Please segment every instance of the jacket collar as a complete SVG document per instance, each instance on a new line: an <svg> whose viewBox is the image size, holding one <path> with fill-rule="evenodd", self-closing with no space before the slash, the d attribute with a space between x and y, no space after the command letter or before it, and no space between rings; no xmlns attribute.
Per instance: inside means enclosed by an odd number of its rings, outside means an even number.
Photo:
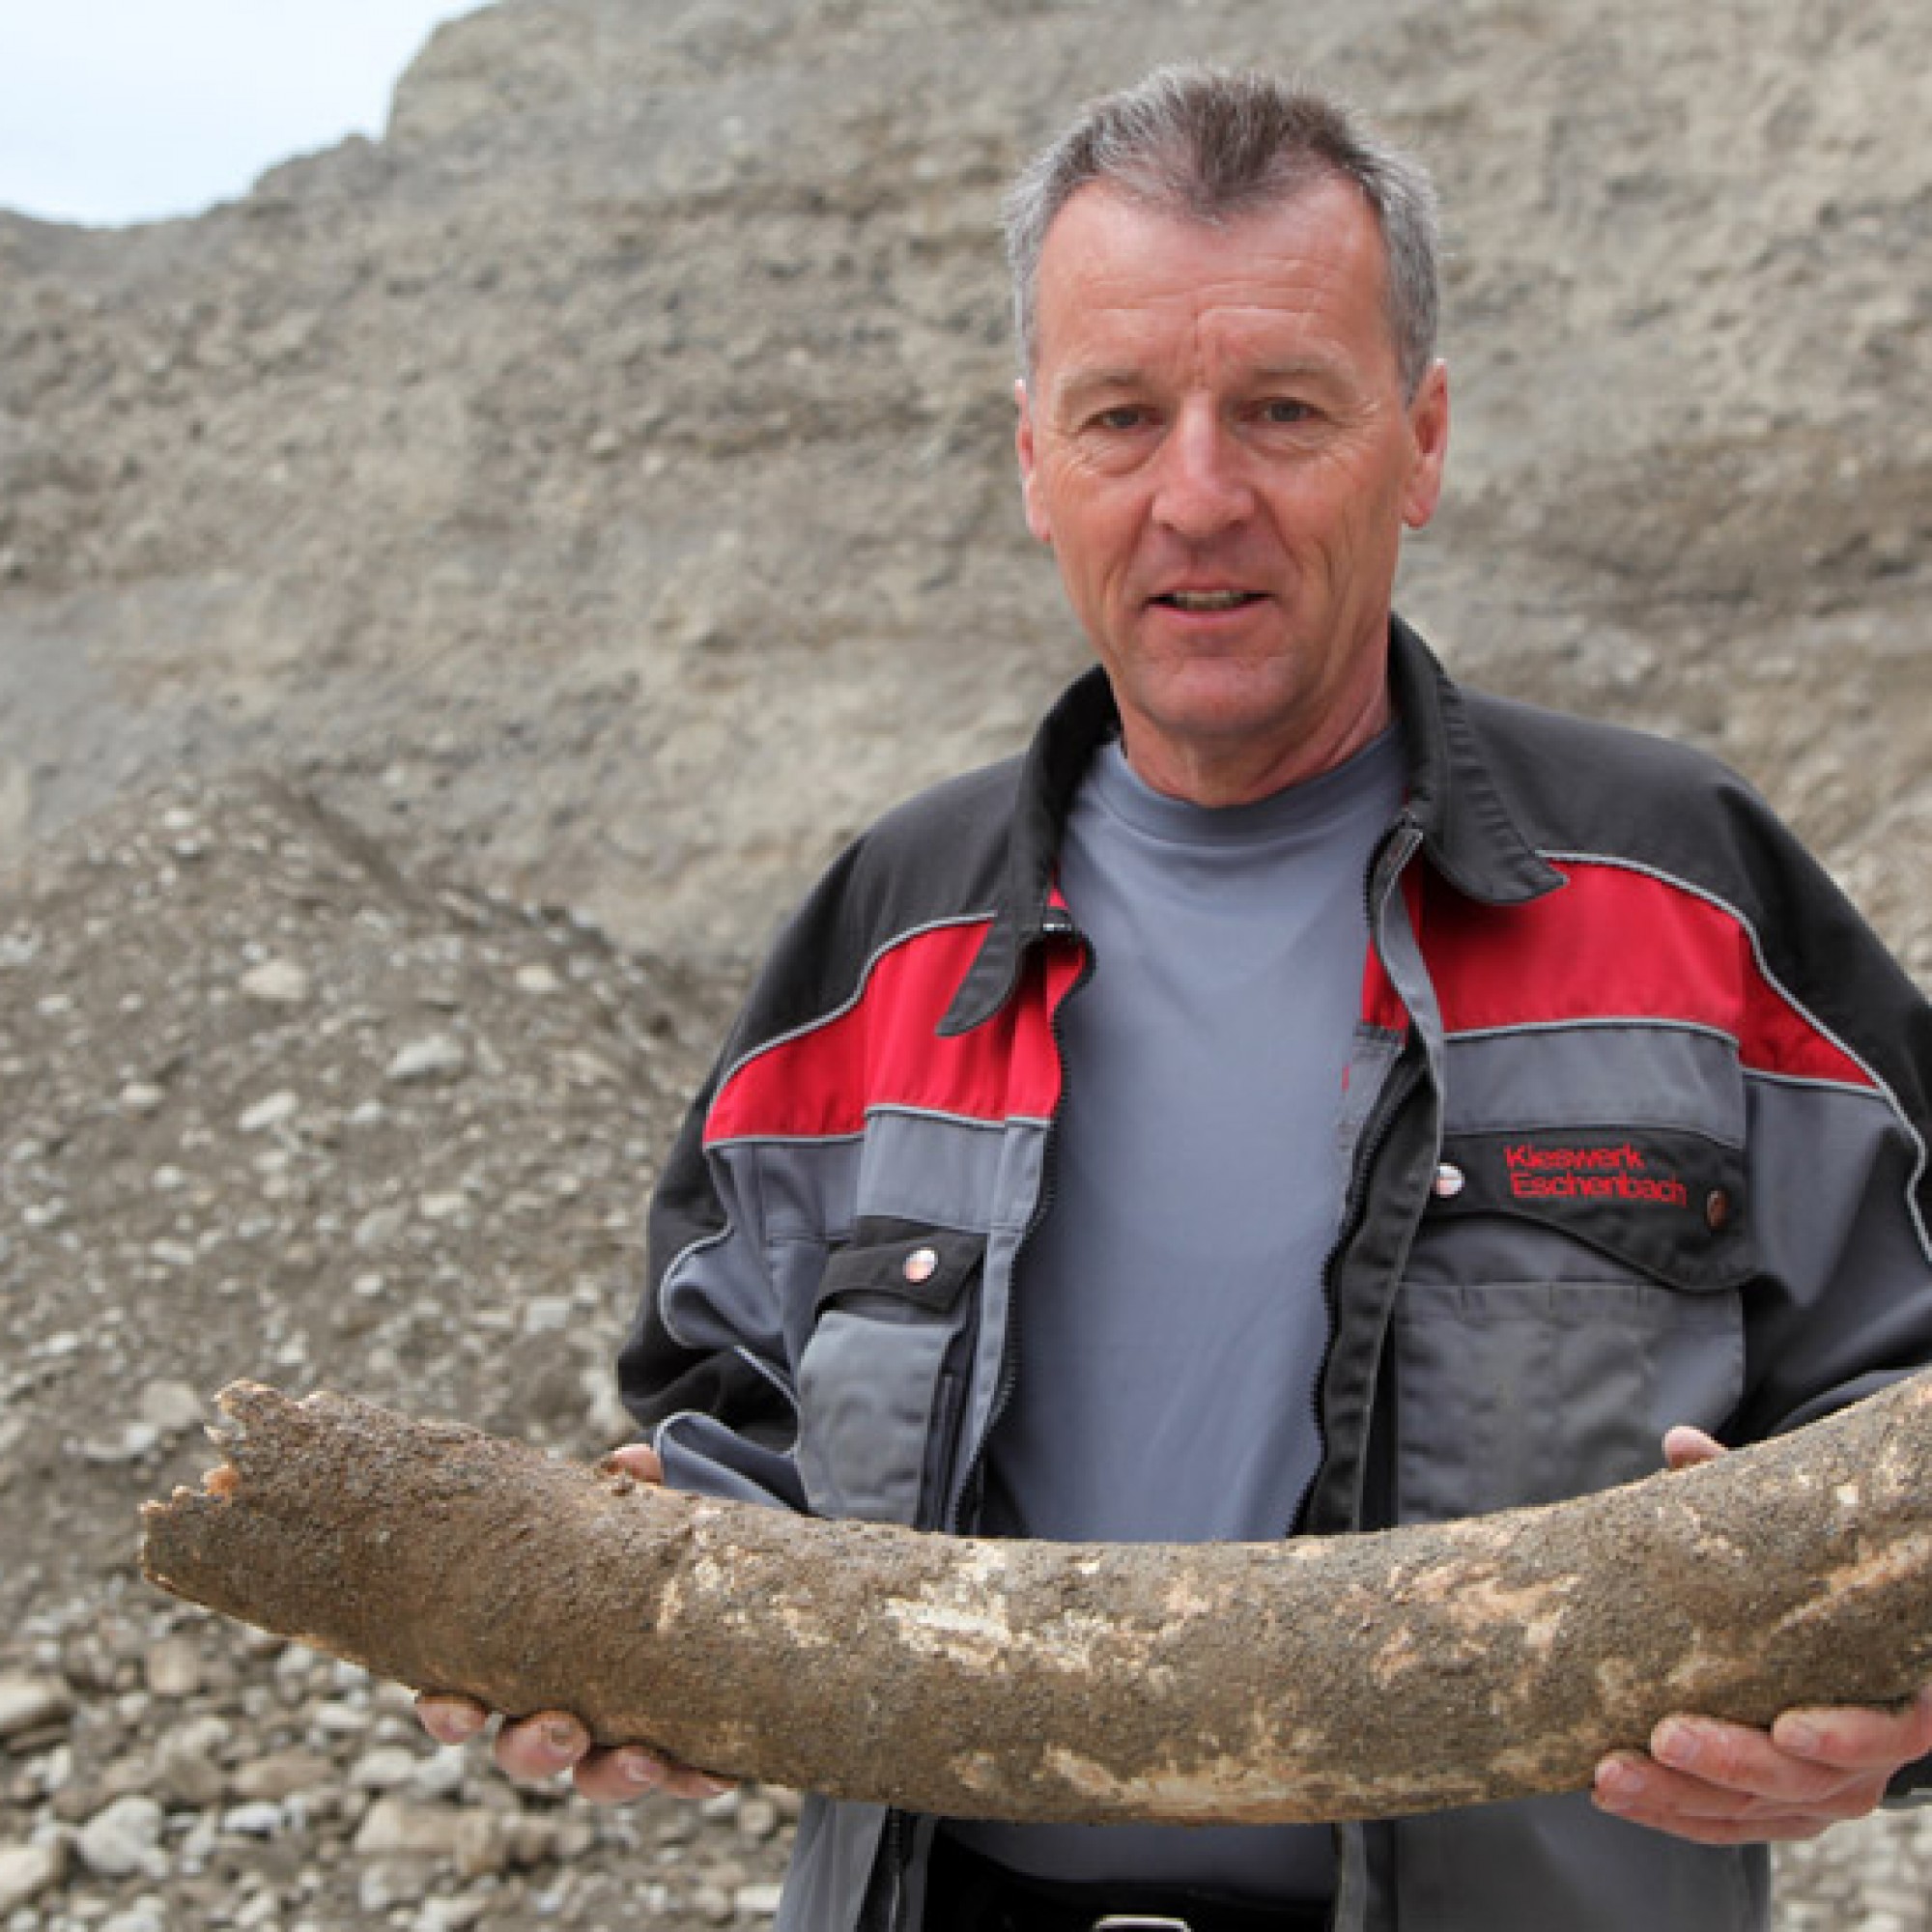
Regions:
<svg viewBox="0 0 1932 1932"><path fill-rule="evenodd" d="M1053 930L1071 931L1071 923L1053 902L1054 868L1061 839L1080 781L1096 751L1119 731L1119 716L1105 672L1096 665L1068 687L1042 721L1022 764L1002 895L986 937L938 1030L943 1037L966 1032L995 1014L1016 986L1024 952Z"/></svg>
<svg viewBox="0 0 1932 1932"><path fill-rule="evenodd" d="M1393 704L1403 736L1407 777L1407 811L1423 834L1425 852L1437 870L1463 894L1492 904L1522 903L1562 886L1564 876L1538 855L1521 831L1480 749L1463 696L1419 635L1397 617L1391 625L1390 674ZM1028 949L1050 935L1074 929L1053 897L1054 861L1084 771L1098 749L1119 731L1119 717L1104 671L1096 666L1076 679L1045 716L1022 764L1006 876L992 924L939 1030L943 1036L963 1033L993 1015L1010 996Z"/></svg>
<svg viewBox="0 0 1932 1932"><path fill-rule="evenodd" d="M1423 832L1427 856L1446 880L1468 897L1495 905L1520 904L1561 887L1565 877L1539 855L1522 832L1489 760L1485 757L1463 693L1417 633L1399 618L1392 619L1390 660L1391 700L1403 733L1407 772L1409 814Z"/></svg>

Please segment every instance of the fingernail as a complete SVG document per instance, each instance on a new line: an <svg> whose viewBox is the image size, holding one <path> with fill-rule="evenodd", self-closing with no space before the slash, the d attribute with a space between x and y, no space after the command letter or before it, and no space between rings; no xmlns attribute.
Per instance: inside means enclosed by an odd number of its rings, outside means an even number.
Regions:
<svg viewBox="0 0 1932 1932"><path fill-rule="evenodd" d="M1595 1790L1600 1797L1612 1804L1622 1803L1634 1797L1640 1787L1641 1779L1634 1768L1623 1760L1613 1759L1599 1765L1595 1779Z"/></svg>
<svg viewBox="0 0 1932 1932"><path fill-rule="evenodd" d="M577 1747L579 1741L576 1728L566 1720L558 1719L549 1721L544 1725L543 1734L545 1742L559 1752L570 1751Z"/></svg>
<svg viewBox="0 0 1932 1932"><path fill-rule="evenodd" d="M1652 1754L1660 1761L1678 1769L1689 1769L1696 1760L1700 1751L1699 1739L1690 1727L1671 1719L1665 1719L1657 1727L1652 1740Z"/></svg>
<svg viewBox="0 0 1932 1932"><path fill-rule="evenodd" d="M622 1773L627 1782L640 1789L655 1788L662 1780L662 1769L656 1760L642 1753L624 1753L621 1760Z"/></svg>
<svg viewBox="0 0 1932 1932"><path fill-rule="evenodd" d="M422 1697L417 1704L418 1716L426 1731L440 1744L454 1746L467 1742L484 1728L487 1719L483 1714L468 1706Z"/></svg>

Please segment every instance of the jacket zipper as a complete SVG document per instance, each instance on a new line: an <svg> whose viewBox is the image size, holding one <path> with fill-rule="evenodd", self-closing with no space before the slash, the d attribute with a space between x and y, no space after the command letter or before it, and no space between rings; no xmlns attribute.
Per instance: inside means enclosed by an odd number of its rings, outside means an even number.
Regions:
<svg viewBox="0 0 1932 1932"><path fill-rule="evenodd" d="M1322 1265L1321 1281L1331 1345L1339 1323L1338 1265L1366 1210L1366 1182L1420 1076L1411 1059L1404 1060L1388 1070L1372 1118L1365 1122L1353 1151L1340 1227ZM1363 878L1363 895L1371 948L1380 959L1378 900L1384 901L1423 841L1420 828L1406 808L1390 828ZM1327 1919L1332 1932L1346 1925L1352 1905L1353 1874L1346 1841L1348 1828L1338 1825L1330 1829L1335 1852L1336 1889ZM1319 1376L1310 1399L1319 1452L1316 1476L1311 1479L1290 1529L1291 1536L1302 1531L1329 1447L1321 1401L1321 1379Z"/></svg>
<svg viewBox="0 0 1932 1932"><path fill-rule="evenodd" d="M1413 1064L1399 1062L1386 1075L1372 1117L1364 1124L1351 1156L1350 1175L1339 1230L1322 1264L1321 1281L1331 1347L1339 1324L1340 1299L1335 1280L1338 1266L1359 1225L1366 1208L1366 1182L1420 1076ZM1384 902L1423 841L1422 830L1406 808L1391 825L1363 880L1363 894L1371 948L1380 961L1378 902ZM1321 1379L1319 1376L1310 1399L1319 1452L1316 1469L1289 1529L1289 1535L1301 1533L1330 1448L1321 1402Z"/></svg>
<svg viewBox="0 0 1932 1932"><path fill-rule="evenodd" d="M1009 1280L1008 1311L1001 1364L985 1424L961 1480L954 1487L942 1527L948 1533L959 1534L965 1500L981 1476L993 1431L1009 1402L1018 1378L1018 1326L1013 1304L1013 1285L1018 1278L1020 1259L1050 1210L1055 1195L1055 1172L1059 1131L1057 1118L1050 1125L1043 1158L1041 1186L1033 1212L1017 1245ZM1050 1023L1051 1037L1065 1076L1064 1039L1061 1025L1061 1009L1086 985L1094 971L1094 950L1066 913L1054 906L1043 917L1041 931L1048 938L1072 940L1081 946L1085 954L1080 974L1054 1009Z"/></svg>
<svg viewBox="0 0 1932 1932"><path fill-rule="evenodd" d="M1038 1198L1016 1249L1008 1293L1008 1311L1000 1365L986 1422L961 1478L953 1485L939 1528L945 1533L959 1534L965 1500L981 1477L992 1433L1009 1401L1018 1379L1017 1323L1012 1303L1012 1282L1017 1276L1019 1259L1044 1219L1053 1203L1058 1121L1049 1125ZM886 1932L905 1932L906 1875L911 1860L911 1835L917 1825L911 1813L895 1808L887 1816L883 1853L891 1878L883 1922ZM1094 970L1094 950L1065 911L1050 906L1042 919L1041 933L1045 938L1073 940L1083 947L1085 957L1079 976L1055 1008L1050 1024L1051 1037L1064 1072L1064 1045L1059 1009L1086 984Z"/></svg>

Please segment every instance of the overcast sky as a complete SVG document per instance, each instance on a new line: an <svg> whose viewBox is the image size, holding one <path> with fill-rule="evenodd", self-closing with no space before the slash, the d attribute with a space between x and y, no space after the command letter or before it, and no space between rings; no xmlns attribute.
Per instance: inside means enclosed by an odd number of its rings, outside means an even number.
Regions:
<svg viewBox="0 0 1932 1932"><path fill-rule="evenodd" d="M439 21L477 10L483 0L0 0L0 206L51 219L111 225L189 213L242 194L264 169L290 156L332 145L352 132L380 135L394 83Z"/></svg>

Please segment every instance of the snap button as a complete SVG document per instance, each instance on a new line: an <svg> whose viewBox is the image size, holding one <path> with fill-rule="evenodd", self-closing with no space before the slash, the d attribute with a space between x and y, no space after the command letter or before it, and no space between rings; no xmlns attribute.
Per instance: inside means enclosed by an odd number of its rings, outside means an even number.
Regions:
<svg viewBox="0 0 1932 1932"><path fill-rule="evenodd" d="M920 1285L931 1279L939 1267L939 1254L931 1246L922 1246L906 1256L902 1264L902 1275L909 1284Z"/></svg>
<svg viewBox="0 0 1932 1932"><path fill-rule="evenodd" d="M1437 1167L1432 1185L1432 1192L1437 1197L1443 1199L1453 1199L1463 1191L1466 1183L1466 1176L1461 1168L1451 1163L1444 1162Z"/></svg>

